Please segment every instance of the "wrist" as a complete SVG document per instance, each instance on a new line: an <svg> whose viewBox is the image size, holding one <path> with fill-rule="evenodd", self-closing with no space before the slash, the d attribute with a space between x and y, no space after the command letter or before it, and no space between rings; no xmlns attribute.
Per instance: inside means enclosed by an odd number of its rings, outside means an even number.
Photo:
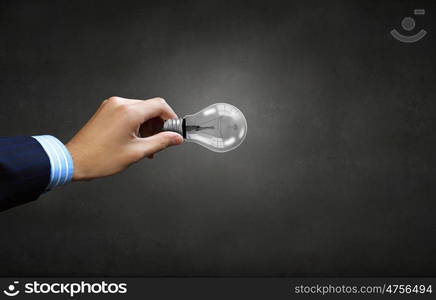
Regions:
<svg viewBox="0 0 436 300"><path fill-rule="evenodd" d="M83 161L85 156L82 150L73 143L70 140L70 142L66 144L66 147L70 153L72 157L74 166L74 171L72 179L74 181L83 181L92 179L88 176L88 173L84 167L87 164Z"/></svg>

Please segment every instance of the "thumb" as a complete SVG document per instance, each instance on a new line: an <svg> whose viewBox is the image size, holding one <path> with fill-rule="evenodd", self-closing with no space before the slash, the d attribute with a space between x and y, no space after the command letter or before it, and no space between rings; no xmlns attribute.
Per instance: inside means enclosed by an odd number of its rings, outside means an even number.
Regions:
<svg viewBox="0 0 436 300"><path fill-rule="evenodd" d="M159 133L145 138L141 138L144 156L150 156L157 152L158 152L170 146L175 145L180 145L183 141L183 137L175 132L161 132Z"/></svg>

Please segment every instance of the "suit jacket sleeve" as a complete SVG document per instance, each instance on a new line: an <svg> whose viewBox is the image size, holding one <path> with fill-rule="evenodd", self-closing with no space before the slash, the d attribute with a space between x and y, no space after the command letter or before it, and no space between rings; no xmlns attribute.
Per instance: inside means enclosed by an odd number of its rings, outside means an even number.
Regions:
<svg viewBox="0 0 436 300"><path fill-rule="evenodd" d="M51 166L49 158L47 154L39 142L35 139L31 137L0 137L0 211L37 199L41 193L45 190L50 180L50 170Z"/></svg>

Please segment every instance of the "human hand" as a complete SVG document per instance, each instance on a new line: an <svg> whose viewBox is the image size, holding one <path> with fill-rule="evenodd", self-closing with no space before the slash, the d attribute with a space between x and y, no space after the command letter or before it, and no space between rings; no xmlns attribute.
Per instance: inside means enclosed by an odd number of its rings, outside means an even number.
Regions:
<svg viewBox="0 0 436 300"><path fill-rule="evenodd" d="M152 158L155 153L173 145L177 145L183 143L183 137L175 132L159 132L164 121L171 118L177 118L177 116L168 104L161 98L155 98L148 100L134 100L117 97L111 97L103 102L95 114L87 123L66 145L73 158L74 164L74 171L73 180L87 180L112 175L122 171L132 164L146 157Z"/></svg>

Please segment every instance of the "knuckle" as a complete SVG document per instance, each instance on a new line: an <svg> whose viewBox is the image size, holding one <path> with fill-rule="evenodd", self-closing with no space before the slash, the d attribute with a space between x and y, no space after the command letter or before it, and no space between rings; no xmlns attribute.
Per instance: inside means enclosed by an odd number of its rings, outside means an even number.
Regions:
<svg viewBox="0 0 436 300"><path fill-rule="evenodd" d="M102 102L100 106L102 108L107 107L109 102L108 100L110 99L106 99L103 101Z"/></svg>
<svg viewBox="0 0 436 300"><path fill-rule="evenodd" d="M163 139L160 139L155 142L155 146L153 147L155 150L155 152L157 152L167 148L169 146L169 142L167 140Z"/></svg>
<svg viewBox="0 0 436 300"><path fill-rule="evenodd" d="M167 104L167 102L165 101L166 100L160 97L156 97L158 98L155 98L155 100L158 104L162 105L162 106Z"/></svg>
<svg viewBox="0 0 436 300"><path fill-rule="evenodd" d="M125 103L120 103L122 104L118 104L117 108L116 108L119 114L124 115L131 115L134 111L133 106L129 105Z"/></svg>
<svg viewBox="0 0 436 300"><path fill-rule="evenodd" d="M122 100L121 98L116 96L113 96L104 101L105 102L108 104L112 105L117 106L121 104Z"/></svg>
<svg viewBox="0 0 436 300"><path fill-rule="evenodd" d="M165 149L165 148L169 147L170 143L169 140L165 139L166 140L162 140L160 143L161 149Z"/></svg>

